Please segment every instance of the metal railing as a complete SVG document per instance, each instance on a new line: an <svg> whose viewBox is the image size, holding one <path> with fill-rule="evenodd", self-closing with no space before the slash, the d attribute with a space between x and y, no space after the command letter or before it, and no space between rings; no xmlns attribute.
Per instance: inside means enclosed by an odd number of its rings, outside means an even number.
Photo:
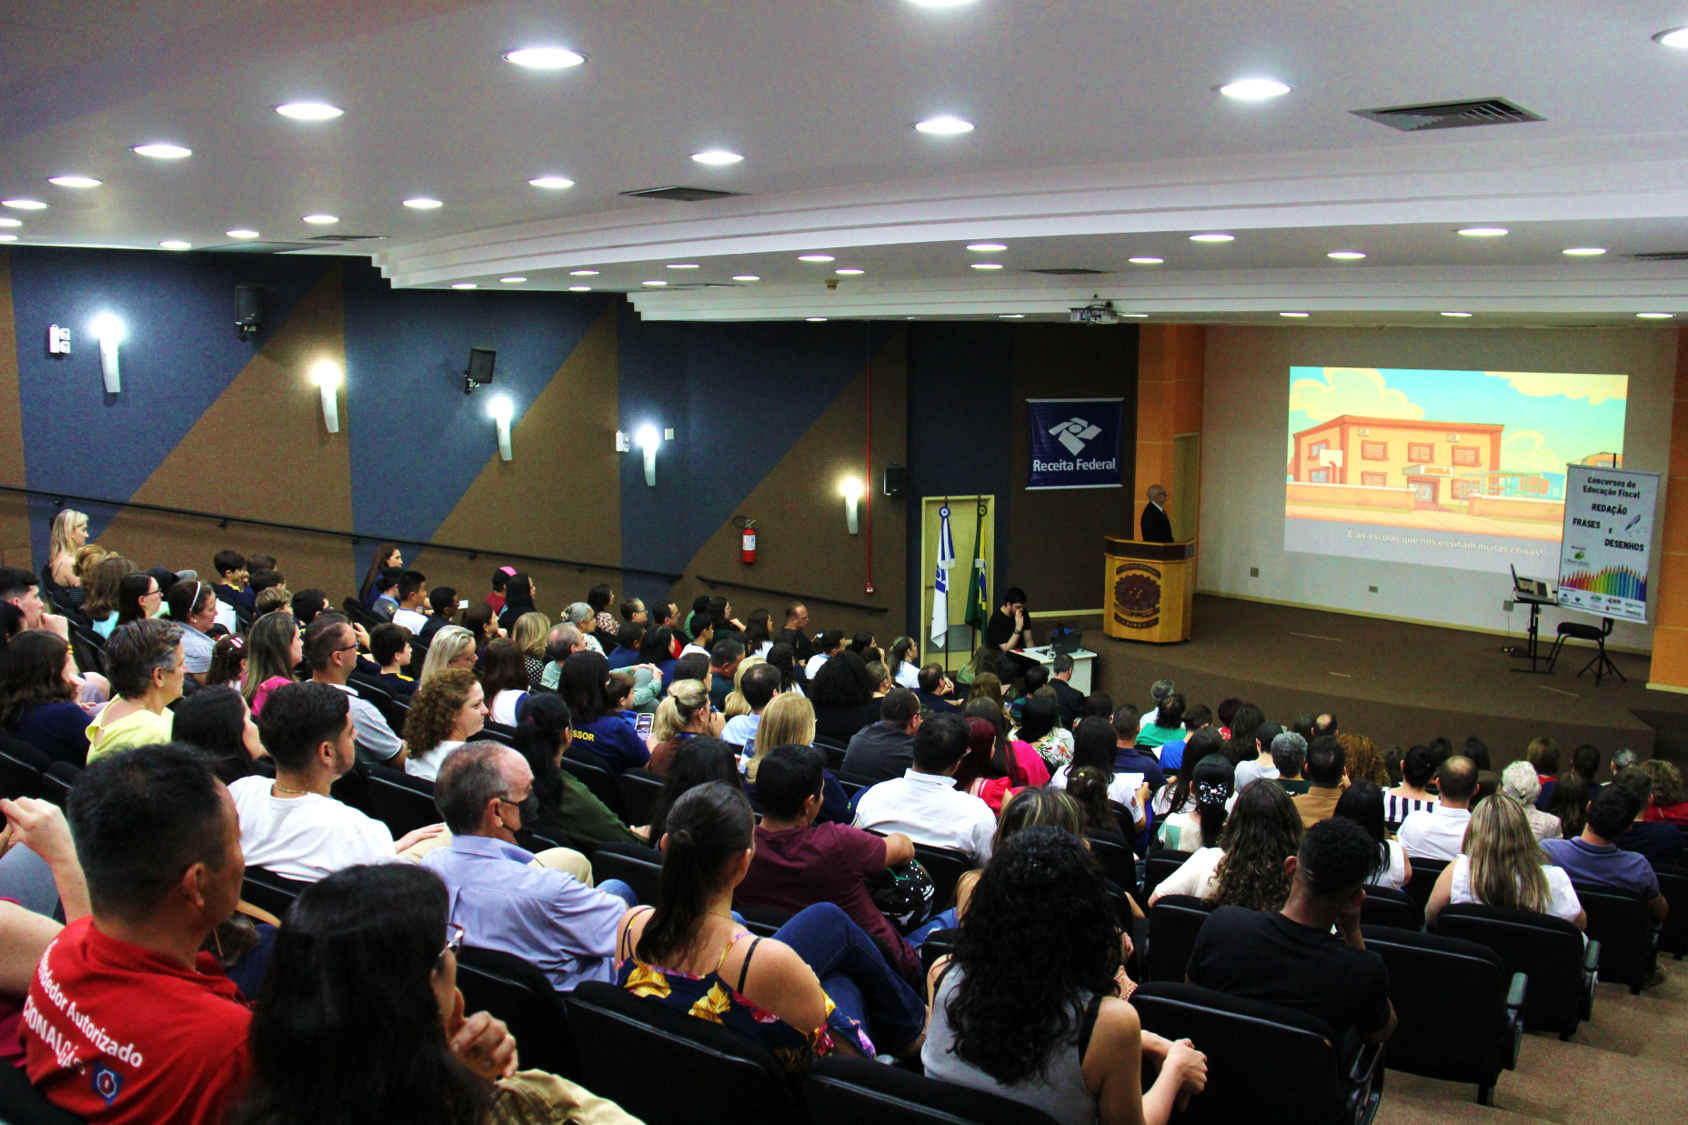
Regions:
<svg viewBox="0 0 1688 1125"><path fill-rule="evenodd" d="M784 598L794 602L835 605L873 614L889 613L889 607L871 605L822 596L804 594L700 575L694 575L697 580L712 588L723 586L769 594Z"/></svg>

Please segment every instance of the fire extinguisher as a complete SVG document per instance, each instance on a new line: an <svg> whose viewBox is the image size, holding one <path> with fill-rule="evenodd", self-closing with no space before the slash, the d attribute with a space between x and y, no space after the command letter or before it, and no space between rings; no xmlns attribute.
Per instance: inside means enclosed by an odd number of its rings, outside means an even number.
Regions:
<svg viewBox="0 0 1688 1125"><path fill-rule="evenodd" d="M744 564L753 564L756 559L756 536L754 520L746 519L742 525L742 540L741 559Z"/></svg>

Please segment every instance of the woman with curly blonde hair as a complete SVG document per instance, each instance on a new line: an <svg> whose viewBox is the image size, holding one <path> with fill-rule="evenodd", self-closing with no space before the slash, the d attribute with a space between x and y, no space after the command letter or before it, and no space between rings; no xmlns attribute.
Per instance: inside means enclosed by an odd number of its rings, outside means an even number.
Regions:
<svg viewBox="0 0 1688 1125"><path fill-rule="evenodd" d="M1213 859L1211 890L1204 897L1217 905L1233 905L1264 912L1279 911L1287 901L1293 878L1285 871L1285 860L1298 852L1303 832L1301 817L1288 793L1276 784L1251 784L1238 798L1215 848L1200 851L1185 866L1192 864L1205 852L1219 852Z"/></svg>
<svg viewBox="0 0 1688 1125"><path fill-rule="evenodd" d="M411 775L433 780L446 757L481 731L487 716L483 689L471 669L445 669L419 687L412 700L402 735L408 752L404 770Z"/></svg>
<svg viewBox="0 0 1688 1125"><path fill-rule="evenodd" d="M1370 739L1362 735L1343 733L1337 736L1337 740L1344 750L1347 771L1350 781L1364 779L1372 781L1381 790L1387 790L1394 784L1381 752Z"/></svg>

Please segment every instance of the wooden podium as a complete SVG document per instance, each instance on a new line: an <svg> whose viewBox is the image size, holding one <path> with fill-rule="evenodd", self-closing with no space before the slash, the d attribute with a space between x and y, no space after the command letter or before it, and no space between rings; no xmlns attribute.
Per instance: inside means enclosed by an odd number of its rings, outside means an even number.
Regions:
<svg viewBox="0 0 1688 1125"><path fill-rule="evenodd" d="M1154 543L1105 536L1105 595L1104 632L1114 638L1153 643L1174 643L1190 639L1195 575L1196 542Z"/></svg>

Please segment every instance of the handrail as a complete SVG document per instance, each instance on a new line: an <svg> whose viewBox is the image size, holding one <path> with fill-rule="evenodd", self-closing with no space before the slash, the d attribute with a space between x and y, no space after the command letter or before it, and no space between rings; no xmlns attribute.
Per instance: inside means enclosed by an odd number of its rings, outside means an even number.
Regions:
<svg viewBox="0 0 1688 1125"><path fill-rule="evenodd" d="M696 575L696 579L710 587L725 586L776 595L806 604L811 603L821 603L845 607L873 614L888 613L890 607L870 605L821 596L812 596L761 586L751 585L739 582Z"/></svg>
<svg viewBox="0 0 1688 1125"><path fill-rule="evenodd" d="M0 491L53 499L61 508L69 501L84 504L134 509L215 521L220 529L232 523L345 538L355 545L368 540L463 554L471 561L484 554L506 559L576 567L579 571L598 570L653 576L676 582L683 578L683 574L633 566L599 563L441 543L434 541L310 526L138 502L77 495L59 490L47 490L0 484Z"/></svg>

